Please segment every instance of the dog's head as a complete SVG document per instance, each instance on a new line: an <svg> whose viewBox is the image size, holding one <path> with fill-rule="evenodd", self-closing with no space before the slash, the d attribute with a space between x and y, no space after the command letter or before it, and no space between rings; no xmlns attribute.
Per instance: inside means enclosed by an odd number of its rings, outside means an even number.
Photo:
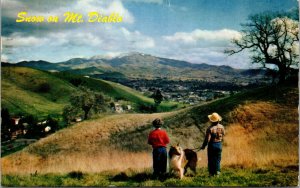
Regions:
<svg viewBox="0 0 300 188"><path fill-rule="evenodd" d="M169 156L170 158L175 155L181 155L183 151L182 149L179 145L178 143L177 146L171 146L169 152Z"/></svg>

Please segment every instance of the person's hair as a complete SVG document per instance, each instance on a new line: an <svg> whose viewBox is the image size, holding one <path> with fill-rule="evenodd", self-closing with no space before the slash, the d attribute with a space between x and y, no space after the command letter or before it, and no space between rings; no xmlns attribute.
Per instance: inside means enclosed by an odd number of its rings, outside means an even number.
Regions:
<svg viewBox="0 0 300 188"><path fill-rule="evenodd" d="M212 122L211 121L212 125L216 125L219 124L220 121L215 121L217 122Z"/></svg>
<svg viewBox="0 0 300 188"><path fill-rule="evenodd" d="M152 123L152 125L156 128L160 128L162 124L162 120L158 118L156 118Z"/></svg>

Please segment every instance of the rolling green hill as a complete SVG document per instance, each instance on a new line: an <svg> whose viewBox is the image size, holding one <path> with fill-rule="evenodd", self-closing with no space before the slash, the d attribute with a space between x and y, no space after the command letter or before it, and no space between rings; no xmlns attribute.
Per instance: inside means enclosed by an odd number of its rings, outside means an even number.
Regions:
<svg viewBox="0 0 300 188"><path fill-rule="evenodd" d="M154 105L154 100L150 98L145 96L141 93L126 86L116 83L99 79L84 77L79 75L71 74L68 72L61 72L57 73L52 73L56 76L69 82L75 82L75 85L80 84L82 84L87 87L91 89L96 91L101 92L109 97L111 97L116 100L120 100L127 101L131 102L131 103L135 109L135 111L139 111L139 109L138 109L140 105L144 105L148 106L150 105ZM181 104L174 102L164 101L159 105L158 110L160 112L168 111L181 107Z"/></svg>
<svg viewBox="0 0 300 188"><path fill-rule="evenodd" d="M22 113L35 115L39 117L47 116L49 114L60 114L63 108L68 102L70 94L76 90L71 84L52 75L46 72L41 71L29 68L21 67L2 67L2 84L1 95L2 108L8 108L11 113L15 114Z"/></svg>
<svg viewBox="0 0 300 188"><path fill-rule="evenodd" d="M22 113L23 114L31 114L40 117L44 117L50 114L54 114L58 115L62 113L63 107L68 104L70 95L77 90L78 83L79 84L83 85L95 91L103 93L108 98L112 98L112 100L119 100L126 101L134 106L137 111L140 104L149 105L154 104L153 99L151 99L134 90L116 83L75 75L68 73L51 73L25 67L9 66L6 67L2 67L2 96L1 100L3 108L7 108L14 114ZM176 108L178 103L170 103L166 102L161 104L159 110L164 111Z"/></svg>

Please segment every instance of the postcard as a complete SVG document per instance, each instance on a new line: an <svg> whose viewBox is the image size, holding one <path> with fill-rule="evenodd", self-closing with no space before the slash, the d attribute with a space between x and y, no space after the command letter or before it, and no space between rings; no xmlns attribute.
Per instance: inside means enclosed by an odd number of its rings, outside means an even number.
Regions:
<svg viewBox="0 0 300 188"><path fill-rule="evenodd" d="M253 187L288 186L299 186L299 114L298 110L299 92L298 86L299 64L299 0L78 0L2 0L1 10L1 185L12 187L145 187L160 186L164 187L237 186Z"/></svg>

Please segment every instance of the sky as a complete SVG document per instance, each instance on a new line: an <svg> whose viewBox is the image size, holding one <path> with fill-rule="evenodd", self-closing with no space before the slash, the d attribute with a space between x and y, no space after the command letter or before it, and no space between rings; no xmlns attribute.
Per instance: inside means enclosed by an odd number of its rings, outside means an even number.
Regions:
<svg viewBox="0 0 300 188"><path fill-rule="evenodd" d="M234 38L241 38L241 24L247 22L248 15L269 11L290 11L298 7L298 0L50 0L2 0L1 15L1 60L13 63L28 60L43 60L56 63L79 57L84 58L90 58L94 56L112 57L131 52L139 52L161 57L183 60L193 63L206 63L216 65L227 65L237 68L253 68L248 51L231 56L224 54L224 50L233 47L230 41ZM47 17L55 15L59 17L59 23L16 23L18 13L25 11L31 16L37 15ZM123 21L119 23L86 23L88 13L94 11L107 15L117 13L123 17ZM84 23L65 23L63 14L68 11L83 14Z"/></svg>

